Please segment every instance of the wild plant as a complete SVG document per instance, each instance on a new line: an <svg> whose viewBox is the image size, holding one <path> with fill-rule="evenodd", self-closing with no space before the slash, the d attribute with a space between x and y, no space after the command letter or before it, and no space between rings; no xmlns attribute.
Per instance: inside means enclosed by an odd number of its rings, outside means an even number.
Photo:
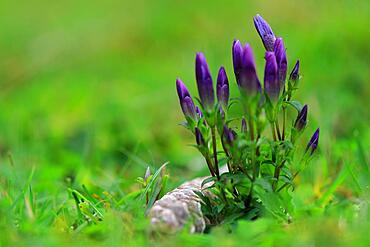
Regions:
<svg viewBox="0 0 370 247"><path fill-rule="evenodd" d="M204 181L203 185L216 196L210 198L199 194L203 201L203 210L214 225L241 217L252 219L259 216L265 210L284 219L290 218L282 204L282 192L294 185L293 181L302 169L306 166L317 149L319 138L319 128L314 132L306 147L298 141L307 126L308 106L300 103L293 98L299 85L300 77L300 64L298 59L287 77L288 66L286 49L282 38L276 37L270 26L261 16L257 14L254 18L254 24L266 50L263 86L258 77L253 52L249 43L243 44L238 40L234 40L232 47L232 60L234 73L239 92L239 97L230 99L229 84L229 78L224 67L220 66L214 88L212 76L205 57L203 53L197 53L195 61L195 74L199 98L192 97L185 85L180 79L176 80L177 91L182 111L186 120L183 124L195 137L195 146L203 156L211 176ZM237 116L232 116L232 108L238 105L240 110ZM227 166L227 172L220 174L220 168L223 164Z"/></svg>

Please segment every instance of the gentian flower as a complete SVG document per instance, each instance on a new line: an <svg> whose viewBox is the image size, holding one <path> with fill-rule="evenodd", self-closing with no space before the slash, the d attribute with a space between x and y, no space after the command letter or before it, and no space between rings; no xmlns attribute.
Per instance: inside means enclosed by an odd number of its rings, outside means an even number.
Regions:
<svg viewBox="0 0 370 247"><path fill-rule="evenodd" d="M302 109L299 113L296 119L294 126L298 131L302 131L306 125L307 123L307 116L308 106L306 105L304 105Z"/></svg>
<svg viewBox="0 0 370 247"><path fill-rule="evenodd" d="M205 146L205 142L204 138L199 129L199 127L198 129L196 126L195 131L196 142L198 146Z"/></svg>
<svg viewBox="0 0 370 247"><path fill-rule="evenodd" d="M233 130L229 128L225 125L224 124L223 136L226 144L227 143L228 145L232 145L236 138L236 134Z"/></svg>
<svg viewBox="0 0 370 247"><path fill-rule="evenodd" d="M186 87L183 82L179 79L177 79L176 82L177 91L181 107L184 115L192 119L196 119L197 117L196 109L193 101Z"/></svg>
<svg viewBox="0 0 370 247"><path fill-rule="evenodd" d="M299 77L299 72L300 62L298 59L297 61L290 75L290 76L289 80L293 82L294 82L298 81Z"/></svg>
<svg viewBox="0 0 370 247"><path fill-rule="evenodd" d="M212 77L207 64L205 56L201 53L197 53L196 56L196 61L195 65L196 73L196 78L199 96L202 104L204 108L208 110L213 108L214 104L214 93Z"/></svg>
<svg viewBox="0 0 370 247"><path fill-rule="evenodd" d="M318 128L314 133L309 142L306 148L305 152L309 151L310 149L310 155L312 155L317 148L318 146L319 139L319 135L320 129Z"/></svg>
<svg viewBox="0 0 370 247"><path fill-rule="evenodd" d="M247 124L245 119L243 116L241 123L241 131L242 133L246 133L247 131Z"/></svg>
<svg viewBox="0 0 370 247"><path fill-rule="evenodd" d="M265 57L266 62L265 66L264 77L264 88L266 93L272 101L276 101L278 99L280 91L280 87L278 79L278 70L277 66L276 59L274 52L266 52Z"/></svg>
<svg viewBox="0 0 370 247"><path fill-rule="evenodd" d="M253 18L254 20L254 24L256 29L259 34L260 38L261 38L265 48L268 51L274 51L274 44L276 39L274 34L271 28L267 22L259 15L258 14Z"/></svg>
<svg viewBox="0 0 370 247"><path fill-rule="evenodd" d="M218 101L223 107L227 108L229 99L229 84L227 76L225 70L223 66L221 66L218 73L216 88L216 92Z"/></svg>
<svg viewBox="0 0 370 247"><path fill-rule="evenodd" d="M196 108L196 112L199 119L203 117L203 114L197 105Z"/></svg>
<svg viewBox="0 0 370 247"><path fill-rule="evenodd" d="M274 51L278 68L278 77L280 85L280 88L283 88L284 86L287 73L287 61L286 52L282 38L277 38L274 45Z"/></svg>
<svg viewBox="0 0 370 247"><path fill-rule="evenodd" d="M225 113L223 109L221 108L223 107L219 107L219 115L222 121L226 120L225 119Z"/></svg>
<svg viewBox="0 0 370 247"><path fill-rule="evenodd" d="M249 44L247 44L243 47L239 40L235 40L233 44L232 52L234 72L239 88L245 93L249 95L253 95L261 91L261 86L259 80L257 76L255 63L254 59L253 52Z"/></svg>

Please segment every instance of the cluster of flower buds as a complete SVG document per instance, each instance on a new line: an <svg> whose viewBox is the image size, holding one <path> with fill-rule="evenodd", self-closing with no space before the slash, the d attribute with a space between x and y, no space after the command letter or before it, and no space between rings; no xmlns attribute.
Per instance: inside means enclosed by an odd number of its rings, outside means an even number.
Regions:
<svg viewBox="0 0 370 247"><path fill-rule="evenodd" d="M218 176L218 163L215 139L215 132L216 126L219 134L222 128L219 128L221 121L221 127L229 104L229 81L224 67L222 65L218 72L216 87L217 102L215 102L215 96L212 76L204 54L200 52L196 54L195 65L195 74L199 96L199 106L195 106L194 102L183 82L179 79L176 80L178 94L181 107L187 121L188 128L194 133L198 149L206 159L209 168L212 175ZM211 150L210 145L211 138L212 140L213 150ZM213 153L214 160L211 158Z"/></svg>
<svg viewBox="0 0 370 247"><path fill-rule="evenodd" d="M198 148L205 157L212 175L218 175L218 156L215 130L217 130L225 155L230 156L230 149L238 139L248 137L248 141L257 143L263 132L263 125L260 121L260 117L264 112L271 125L274 142L281 142L287 140L285 136L289 134L286 130L286 113L285 109L290 103L293 93L297 88L300 77L299 71L300 67L299 61L296 62L288 78L287 77L288 64L286 50L283 39L275 36L269 24L259 14L252 19L265 48L265 62L263 84L263 89L259 80L252 48L248 43L243 44L238 40L234 40L232 47L232 59L234 74L241 96L244 111L241 117L240 135L229 125L232 120L228 120L228 112L230 105L229 79L223 66L219 67L216 84L216 92L217 102L215 98L215 91L212 76L204 54L200 52L196 54L195 63L195 75L199 98L199 105L196 106L189 92L184 84L179 78L176 82L177 91L182 111L187 121L187 126L194 134ZM290 141L294 144L295 140L303 131L307 124L307 113L308 105L298 108L298 115L290 128ZM317 129L305 150L312 155L317 148L319 136L319 129ZM280 131L279 119L283 119L283 132Z"/></svg>
<svg viewBox="0 0 370 247"><path fill-rule="evenodd" d="M254 17L254 23L257 30L266 49L265 58L266 61L264 77L264 84L265 94L275 103L279 98L280 94L284 89L287 72L287 58L285 46L282 38L276 38L271 28L267 22L259 15Z"/></svg>
<svg viewBox="0 0 370 247"><path fill-rule="evenodd" d="M297 88L299 79L299 68L300 64L298 60L290 73L288 87L288 92L284 95L287 72L287 58L286 51L282 37L276 37L268 23L259 15L254 17L254 23L257 30L266 50L265 57L266 61L264 77L264 86L265 94L273 101L277 101L281 93L284 93L281 96L283 100L288 101L291 99L292 91ZM307 125L307 104L299 112L294 124L294 130L291 132L301 133ZM314 138L313 143L317 145L309 144L309 146L313 148L311 154L317 148L319 131L317 129L311 139L310 144Z"/></svg>

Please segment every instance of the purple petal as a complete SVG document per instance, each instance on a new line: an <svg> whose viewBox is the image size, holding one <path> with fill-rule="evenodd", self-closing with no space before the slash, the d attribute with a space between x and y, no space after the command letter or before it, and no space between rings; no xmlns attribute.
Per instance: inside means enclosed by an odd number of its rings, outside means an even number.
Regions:
<svg viewBox="0 0 370 247"><path fill-rule="evenodd" d="M196 108L196 112L199 119L203 117L203 114L197 105Z"/></svg>
<svg viewBox="0 0 370 247"><path fill-rule="evenodd" d="M225 125L224 126L223 135L224 139L227 144L232 145L234 141L236 138L235 132L234 132L229 128Z"/></svg>
<svg viewBox="0 0 370 247"><path fill-rule="evenodd" d="M280 91L280 86L278 80L278 76L276 58L274 52L266 52L265 57L266 63L265 67L264 80L264 85L266 94L270 97L270 99L274 101L278 99Z"/></svg>
<svg viewBox="0 0 370 247"><path fill-rule="evenodd" d="M224 68L222 65L219 70L219 71L217 79L216 92L219 103L220 103L225 107L227 107L229 99L229 84L225 69Z"/></svg>
<svg viewBox="0 0 370 247"><path fill-rule="evenodd" d="M197 145L202 146L206 145L205 144L205 141L203 136L198 128L196 126L195 130L195 134L196 140Z"/></svg>
<svg viewBox="0 0 370 247"><path fill-rule="evenodd" d="M259 15L258 14L253 18L254 20L254 24L256 29L259 34L260 38L261 38L266 50L269 51L273 51L274 49L274 44L276 39L274 34L271 28L267 22Z"/></svg>
<svg viewBox="0 0 370 247"><path fill-rule="evenodd" d="M293 81L297 81L299 78L299 74L300 62L298 59L297 61L290 75L290 76L289 80Z"/></svg>
<svg viewBox="0 0 370 247"><path fill-rule="evenodd" d="M249 95L252 95L260 91L261 87L257 76L254 59L252 48L247 44L243 47L238 40L234 41L233 48L233 57L234 71L235 75L239 88L243 90L243 92Z"/></svg>
<svg viewBox="0 0 370 247"><path fill-rule="evenodd" d="M280 86L282 89L284 87L287 71L287 61L286 52L282 38L277 38L274 45L274 51L276 58L278 69L278 75Z"/></svg>
<svg viewBox="0 0 370 247"><path fill-rule="evenodd" d="M311 151L310 154L311 156L317 148L318 146L319 139L319 135L320 129L318 128L314 133L309 142L306 148L306 153L309 149Z"/></svg>
<svg viewBox="0 0 370 247"><path fill-rule="evenodd" d="M183 82L179 79L177 79L176 82L177 91L181 107L184 115L193 119L196 119L196 109L193 101L186 87Z"/></svg>
<svg viewBox="0 0 370 247"><path fill-rule="evenodd" d="M247 123L244 117L243 116L241 123L241 131L242 133L246 133L247 131Z"/></svg>
<svg viewBox="0 0 370 247"><path fill-rule="evenodd" d="M294 127L299 131L303 130L307 123L307 115L308 107L309 106L305 105L304 106L300 112L299 113L297 117L295 122Z"/></svg>
<svg viewBox="0 0 370 247"><path fill-rule="evenodd" d="M197 53L196 58L196 78L199 96L204 108L212 108L214 104L214 92L212 79L205 56L201 53Z"/></svg>

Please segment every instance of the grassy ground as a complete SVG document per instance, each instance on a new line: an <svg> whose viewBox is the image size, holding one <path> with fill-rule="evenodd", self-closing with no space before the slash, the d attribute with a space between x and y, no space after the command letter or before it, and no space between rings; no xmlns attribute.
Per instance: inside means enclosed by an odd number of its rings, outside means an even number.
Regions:
<svg viewBox="0 0 370 247"><path fill-rule="evenodd" d="M2 1L0 7L0 246L43 246L72 244L78 246L109 246L161 244L166 246L184 244L199 246L205 245L236 246L242 243L260 244L264 246L369 246L369 182L370 119L369 108L370 88L369 59L370 55L368 17L370 6L369 1L287 1L163 1L56 1L33 0L28 2ZM143 174L147 165L155 169L168 160L167 172L170 176L168 190L186 180L206 172L206 168L196 150L187 145L193 142L190 135L178 125L182 118L175 90L175 78L179 75L195 94L194 63L195 52L204 51L214 75L218 66L224 64L231 78L231 45L234 38L249 42L254 48L261 79L263 64L263 48L253 27L252 18L258 12L270 22L276 34L285 38L290 68L298 57L301 61L303 78L298 99L310 105L310 129L306 132L305 141L316 126L321 126L320 155L298 179L298 187L293 194L292 224L287 225L268 217L252 222L239 222L237 226L222 226L205 235L189 235L185 231L175 236L154 240L149 236L142 202L134 199L134 193L140 188L134 180ZM83 191L83 184L93 198L86 198L96 203L104 218L91 226L84 223L75 205L71 190ZM232 85L232 95L237 96L236 86Z"/></svg>

